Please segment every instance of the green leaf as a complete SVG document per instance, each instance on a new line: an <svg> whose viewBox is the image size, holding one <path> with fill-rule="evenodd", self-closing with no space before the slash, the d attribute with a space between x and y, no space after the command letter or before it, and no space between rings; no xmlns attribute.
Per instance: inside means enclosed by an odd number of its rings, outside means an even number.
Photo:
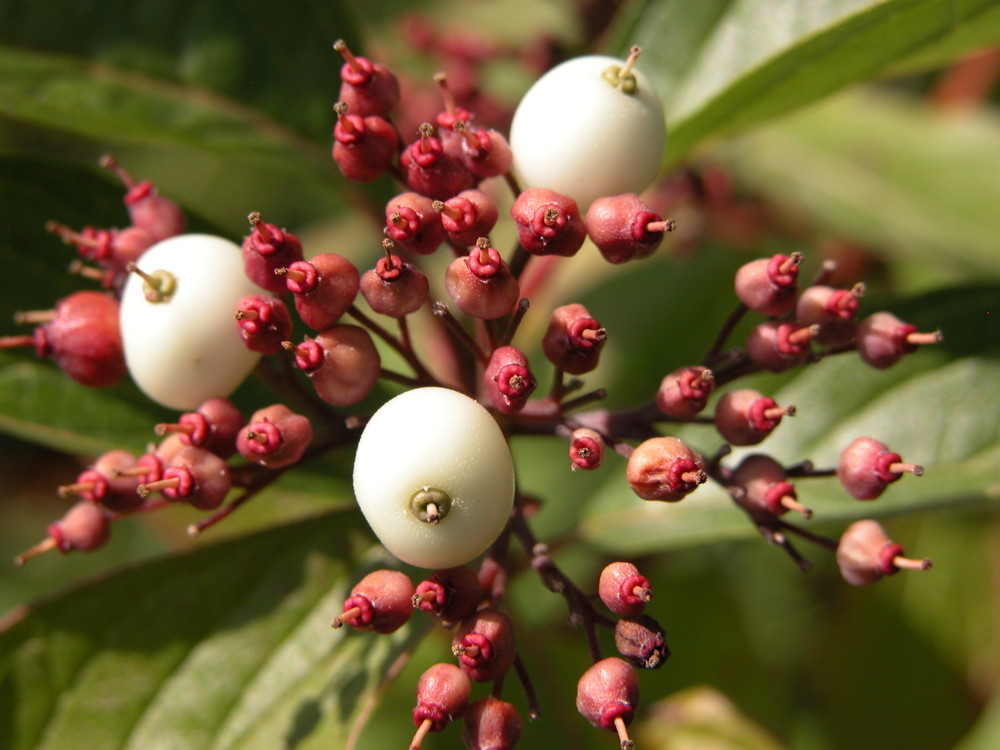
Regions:
<svg viewBox="0 0 1000 750"><path fill-rule="evenodd" d="M1000 275L1000 255L996 250L996 238L1000 232L1000 215L995 211L998 193L996 176L1000 171L1000 121L992 111L948 113L882 91L868 90L837 97L727 145L721 155L745 185L779 203L805 213L823 227L867 243L888 254L899 277L919 275L921 282L937 286L944 282Z"/></svg>
<svg viewBox="0 0 1000 750"><path fill-rule="evenodd" d="M197 0L180 4L163 3L156 0L81 2L68 6L58 0L39 0L29 3L0 3L0 43L32 50L76 56L174 83L230 96L319 138L328 136L332 92L336 90L341 57L330 48L337 36L356 42L358 33L353 6L340 0L291 0L278 9L263 0L228 2Z"/></svg>
<svg viewBox="0 0 1000 750"><path fill-rule="evenodd" d="M212 224L237 236L245 232L247 212L257 209L281 225L292 225L326 216L342 207L336 169L326 149L312 146L259 114L195 89L184 88L105 67L8 48L0 48L0 155L46 163L58 158L75 165L89 164L94 177L112 185L116 178L106 172L98 178L97 161L100 154L111 151L137 178L153 177L159 190ZM35 180L28 171L10 174L10 178ZM122 212L114 224L126 225Z"/></svg>
<svg viewBox="0 0 1000 750"><path fill-rule="evenodd" d="M664 101L670 133L666 159L673 162L711 134L740 130L814 101L852 83L873 77L897 62L913 58L927 48L939 51L944 43L951 54L980 46L985 38L1000 39L1000 17L992 0L834 0L818 3L784 0L764 3L757 0L704 0L695 4L684 0L648 0L620 20L607 47L621 51L636 43L644 48L641 67L650 73Z"/></svg>
<svg viewBox="0 0 1000 750"><path fill-rule="evenodd" d="M0 640L0 746L14 750L51 750L68 747L141 749L174 748L218 750L288 747L343 747L353 724L382 680L387 668L423 634L420 627L408 627L388 637L329 628L352 584L362 573L369 536L359 534L355 515L332 514L142 565L9 614Z"/></svg>

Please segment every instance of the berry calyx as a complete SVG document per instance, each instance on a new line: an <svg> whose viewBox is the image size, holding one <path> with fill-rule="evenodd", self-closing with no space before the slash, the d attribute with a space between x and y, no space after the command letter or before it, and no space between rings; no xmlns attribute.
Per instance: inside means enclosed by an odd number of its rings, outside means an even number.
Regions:
<svg viewBox="0 0 1000 750"><path fill-rule="evenodd" d="M360 630L366 630L384 634L392 633L406 623L412 612L411 600L414 592L412 583L406 575L398 571L383 569L368 574L352 588L350 596L343 602L343 611L333 620L332 627L339 628L346 624Z"/></svg>
<svg viewBox="0 0 1000 750"><path fill-rule="evenodd" d="M642 499L672 502L679 501L707 480L703 458L679 439L667 436L648 439L636 447L629 458L626 469L626 478L634 492Z"/></svg>

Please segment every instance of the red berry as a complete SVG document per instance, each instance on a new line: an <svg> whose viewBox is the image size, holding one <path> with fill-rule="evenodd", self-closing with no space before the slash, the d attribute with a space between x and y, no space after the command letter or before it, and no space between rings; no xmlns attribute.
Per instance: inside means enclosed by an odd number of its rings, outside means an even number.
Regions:
<svg viewBox="0 0 1000 750"><path fill-rule="evenodd" d="M725 440L734 445L754 445L763 441L780 422L783 416L795 416L795 406L779 407L775 401L751 389L741 389L726 393L720 399L717 405L714 419L716 428Z"/></svg>
<svg viewBox="0 0 1000 750"><path fill-rule="evenodd" d="M658 669L670 655L670 651L666 643L663 629L657 621L646 614L620 618L615 625L615 643L620 655L634 666L645 669Z"/></svg>
<svg viewBox="0 0 1000 750"><path fill-rule="evenodd" d="M856 332L856 343L861 359L874 368L885 369L896 363L906 354L916 351L919 345L938 343L942 338L940 331L925 333L918 332L915 326L904 323L893 315L886 312L880 312L867 317L858 324Z"/></svg>
<svg viewBox="0 0 1000 750"><path fill-rule="evenodd" d="M435 129L428 123L423 123L419 129L419 138L406 147L400 156L400 163L407 185L414 191L422 195L441 200L445 200L464 190L472 188L476 181L474 177L461 162L455 160L445 153L440 140L433 135Z"/></svg>
<svg viewBox="0 0 1000 750"><path fill-rule="evenodd" d="M284 404L276 404L257 411L253 414L249 423L238 433L236 445L241 455L250 461L272 469L282 468L297 463L313 439L313 430L308 418L293 412Z"/></svg>
<svg viewBox="0 0 1000 750"><path fill-rule="evenodd" d="M842 575L847 582L856 586L866 586L874 584L884 576L893 574L902 569L925 570L931 568L931 559L917 560L904 557L901 545L891 542L882 527L874 520L863 520L854 523L841 535L836 552L836 558Z"/></svg>
<svg viewBox="0 0 1000 750"><path fill-rule="evenodd" d="M484 682L496 680L503 676L514 661L516 654L513 626L509 618L503 612L485 607L461 622L453 638L452 651L458 658L462 669L473 681Z"/></svg>
<svg viewBox="0 0 1000 750"><path fill-rule="evenodd" d="M889 450L885 444L871 438L862 437L855 440L842 451L837 469L837 476L841 483L852 496L860 500L871 500L881 495L888 485L900 479L904 473L910 473L920 477L923 473L923 467L918 465L903 463L899 454Z"/></svg>
<svg viewBox="0 0 1000 750"><path fill-rule="evenodd" d="M124 198L133 226L146 231L156 242L184 233L186 226L186 219L180 208L175 202L160 195L149 180L138 183L108 154L101 158L101 166L113 170L128 190Z"/></svg>
<svg viewBox="0 0 1000 750"><path fill-rule="evenodd" d="M446 233L437 214L434 210L432 199L415 192L407 192L396 196L387 203L385 211L386 221L385 235L403 249L416 254L425 255L433 253L445 239Z"/></svg>
<svg viewBox="0 0 1000 750"><path fill-rule="evenodd" d="M520 245L532 255L546 255L573 256L580 249L586 237L586 228L576 203L572 198L545 188L531 188L522 192L515 201L510 212L517 225Z"/></svg>
<svg viewBox="0 0 1000 750"><path fill-rule="evenodd" d="M639 684L635 670L627 663L618 657L609 657L596 663L587 670L578 681L576 703L577 709L593 726L618 733L622 748L631 748L632 744L626 728L632 721L639 698Z"/></svg>
<svg viewBox="0 0 1000 750"><path fill-rule="evenodd" d="M603 462L605 451L605 442L600 433L588 428L577 428L571 435L569 450L569 455L571 462L571 469L576 470L593 470L599 468Z"/></svg>
<svg viewBox="0 0 1000 750"><path fill-rule="evenodd" d="M341 85L338 99L348 105L351 112L361 116L377 115L387 117L400 99L400 90L398 82L390 70L383 65L363 57L353 55L343 40L338 40L333 46L343 57L345 61L340 70Z"/></svg>
<svg viewBox="0 0 1000 750"><path fill-rule="evenodd" d="M683 420L692 418L704 409L708 399L714 389L714 376L711 370L702 366L691 366L676 370L663 378L655 397L657 406L663 415L674 419Z"/></svg>
<svg viewBox="0 0 1000 750"><path fill-rule="evenodd" d="M359 288L359 274L353 263L337 253L323 253L313 257L308 261L297 261L282 269L277 269L276 273L283 277L286 289L294 294L296 310L304 323L315 330L323 330L335 324L355 301Z"/></svg>
<svg viewBox="0 0 1000 750"><path fill-rule="evenodd" d="M772 372L781 372L802 365L807 361L810 351L810 342L818 335L820 328L818 324L802 326L790 322L766 321L753 329L747 339L746 350L750 359L763 368Z"/></svg>
<svg viewBox="0 0 1000 750"><path fill-rule="evenodd" d="M817 342L826 346L845 346L854 339L856 327L855 318L858 307L858 301L864 292L864 284L857 284L851 290L837 289L822 285L814 285L803 290L796 305L796 320L803 324L819 326L819 332L816 338Z"/></svg>
<svg viewBox="0 0 1000 750"><path fill-rule="evenodd" d="M413 610L411 601L414 593L412 582L404 573L392 570L377 570L367 575L354 586L349 597L344 601L342 613L334 619L332 626L337 629L346 623L359 630L368 630L384 634L392 633L406 623Z"/></svg>
<svg viewBox="0 0 1000 750"><path fill-rule="evenodd" d="M784 468L770 456L763 454L753 454L744 458L730 477L730 488L736 490L733 494L736 502L755 518L766 523L789 510L795 510L808 519L813 512L798 502L795 487L787 481Z"/></svg>
<svg viewBox="0 0 1000 750"><path fill-rule="evenodd" d="M802 259L801 254L793 253L790 257L778 253L770 258L755 260L743 265L736 273L734 283L736 295L749 309L771 316L780 315L789 311L795 306L798 270Z"/></svg>
<svg viewBox="0 0 1000 750"><path fill-rule="evenodd" d="M244 238L241 248L245 273L252 282L272 293L280 294L286 291L285 281L274 272L303 259L302 245L296 236L272 224L265 224L259 212L252 212L248 216L252 231Z"/></svg>
<svg viewBox="0 0 1000 750"><path fill-rule="evenodd" d="M416 687L417 704L413 712L413 721L418 727L417 733L410 745L410 750L418 750L425 735L429 732L440 732L451 722L463 716L468 706L468 699L471 692L471 682L461 669L451 663L438 663L426 670L419 679Z"/></svg>
<svg viewBox="0 0 1000 750"><path fill-rule="evenodd" d="M513 413L521 410L536 387L537 382L530 370L527 358L519 349L511 346L503 346L494 350L484 373L484 383L491 402L497 410L503 413Z"/></svg>
<svg viewBox="0 0 1000 750"><path fill-rule="evenodd" d="M414 607L434 615L446 623L457 622L473 615L482 598L482 592L478 576L473 570L464 565L436 571L426 580L417 585L413 600Z"/></svg>
<svg viewBox="0 0 1000 750"><path fill-rule="evenodd" d="M673 437L657 437L646 440L636 447L629 459L626 469L626 477L632 489L641 499L674 502L679 501L707 480L703 459L681 440Z"/></svg>
<svg viewBox="0 0 1000 750"><path fill-rule="evenodd" d="M286 342L286 348L295 352L295 365L305 371L312 381L318 395L325 401L336 406L348 406L361 401L373 388L380 374L381 359L371 337L365 329L353 325L339 324L320 332L314 339L307 339L298 346Z"/></svg>
<svg viewBox="0 0 1000 750"><path fill-rule="evenodd" d="M463 731L463 741L468 750L509 750L515 746L523 729L523 721L514 705L490 696L471 703L466 714Z"/></svg>
<svg viewBox="0 0 1000 750"><path fill-rule="evenodd" d="M223 458L230 456L236 451L236 437L244 422L243 416L237 407L226 398L212 398L201 404L196 411L188 412L182 415L176 424L161 423L156 426L157 435L178 434L181 443L206 449Z"/></svg>
<svg viewBox="0 0 1000 750"><path fill-rule="evenodd" d="M445 278L445 289L462 311L471 316L483 319L494 319L509 314L519 298L519 284L511 273L507 264L485 238L480 238L476 248L472 248L469 255L457 258L449 265Z"/></svg>
<svg viewBox="0 0 1000 750"><path fill-rule="evenodd" d="M553 312L546 332L543 338L542 345L546 356L556 367L570 374L577 375L592 371L597 366L601 350L607 337L606 330L592 317L583 305L575 303L556 308Z"/></svg>
<svg viewBox="0 0 1000 750"><path fill-rule="evenodd" d="M371 115L367 117L347 113L348 105L342 101L333 107L339 118L334 130L334 143L332 149L332 156L343 176L347 179L359 182L369 182L378 178L390 169L398 144L398 136L394 127L387 120L377 115Z"/></svg>
<svg viewBox="0 0 1000 750"><path fill-rule="evenodd" d="M292 328L292 320L287 307L281 299L261 294L244 296L238 303L235 316L241 337L249 350L267 354L274 354L280 352L282 348L281 342L289 338Z"/></svg>
<svg viewBox="0 0 1000 750"><path fill-rule="evenodd" d="M463 191L445 201L436 201L432 204L435 211L440 214L440 220L450 239L454 244L465 246L475 245L478 238L488 236L498 219L498 212L495 201L480 190L472 189Z"/></svg>
<svg viewBox="0 0 1000 750"><path fill-rule="evenodd" d="M160 491L170 500L182 501L202 510L212 510L220 506L231 487L231 479L228 466L224 460L207 450L196 447L183 447L172 459L163 471L162 478L158 481L140 484L137 489L138 494L144 498L151 492Z"/></svg>
<svg viewBox="0 0 1000 750"><path fill-rule="evenodd" d="M361 276L359 288L371 308L376 312L396 318L401 318L419 309L429 297L429 284L426 276L414 266L403 262L399 256L390 253L394 243L387 237L383 242L386 252L386 257L381 258L374 267Z"/></svg>
<svg viewBox="0 0 1000 750"><path fill-rule="evenodd" d="M53 549L57 549L64 554L72 550L89 551L99 548L107 542L109 535L109 525L110 517L106 511L95 503L85 500L74 505L60 520L50 524L47 530L48 537L16 557L14 562L20 566L25 564L29 559Z"/></svg>
<svg viewBox="0 0 1000 750"><path fill-rule="evenodd" d="M588 234L606 260L616 264L647 257L655 251L661 243L665 232L672 231L675 225L672 220L665 221L632 192L596 199L588 208L585 221Z"/></svg>
<svg viewBox="0 0 1000 750"><path fill-rule="evenodd" d="M618 615L629 616L640 614L645 608L652 596L651 585L647 578L641 575L634 564L627 562L615 562L605 566L601 573L599 585L599 597L611 611Z"/></svg>
<svg viewBox="0 0 1000 750"><path fill-rule="evenodd" d="M142 504L142 500L136 493L138 482L136 478L128 474L137 464L137 458L126 450L112 450L101 455L90 468L80 473L74 483L59 487L59 493L63 496L74 494L84 499L99 504L116 513L129 513Z"/></svg>

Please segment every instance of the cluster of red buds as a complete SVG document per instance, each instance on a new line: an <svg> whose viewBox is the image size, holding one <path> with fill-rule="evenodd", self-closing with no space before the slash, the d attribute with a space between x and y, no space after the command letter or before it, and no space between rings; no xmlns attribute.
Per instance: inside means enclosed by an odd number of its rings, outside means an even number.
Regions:
<svg viewBox="0 0 1000 750"><path fill-rule="evenodd" d="M385 634L403 627L416 609L452 631L452 656L418 678L412 749L459 718L469 750L513 748L523 729L520 711L500 696L511 669L523 687L530 719L543 712L503 603L513 544L519 544L544 585L565 599L571 622L583 630L593 665L579 677L576 708L592 725L615 733L625 749L639 697L638 669L656 669L670 656L661 624L643 612L654 587L630 562L612 562L588 591L568 579L528 523L537 502L517 489L505 440L514 435L547 435L567 441L570 470L601 471L609 450L626 458L625 483L643 500L679 503L708 481L722 485L753 525L804 569L810 565L791 542L794 537L832 551L847 582L866 586L903 568L928 568L930 561L908 559L875 521L858 521L833 541L784 519L789 510L807 520L813 515L795 481L835 474L851 497L871 501L904 475L924 471L870 436L845 446L837 467L785 466L764 452L747 455L735 466L725 464L730 446L758 446L797 409L754 389L728 387L746 374L810 366L829 356L856 353L873 368L885 368L941 335L921 332L884 311L856 321L863 284L842 290L829 286L830 268L800 290L800 253L748 261L734 276L737 305L700 361L669 368L656 392L629 411L592 407L606 396L602 388L580 391L614 337L585 306L573 301L550 310L541 342L517 341L531 293L545 283L559 259L577 255L588 241L613 265L652 256L674 226L639 196L649 183L587 178L579 201L562 188L518 183L525 171L563 180L563 170L526 170L521 150L535 153L527 135L514 148L500 131L478 125L475 111L458 104L445 75L435 78L444 106L413 133L400 132L395 118L402 89L391 69L335 44L343 59L331 155L345 178L363 183L389 175L401 190L385 204L378 262L364 270L335 252L307 254L297 236L251 212L243 244L188 234L177 206L106 158L125 184L131 225L124 230L50 228L95 265L74 268L103 288L70 294L49 313L21 313L18 322L39 324L33 335L6 337L1 346L30 345L83 384L103 388L128 372L151 398L184 414L155 428L161 440L140 457L119 449L104 454L59 493L80 498L42 542L18 557L19 564L49 549L90 551L106 543L112 521L182 502L211 514L189 528L193 535L215 525L300 461L359 442L354 485L364 513L387 548L410 564L436 570L416 586L399 570L377 570L357 582L332 625ZM620 97L645 97L651 89L636 67L638 48L624 61L602 58L553 72L562 86L597 86L602 119ZM281 399L245 417L228 398L263 356L260 373ZM641 150L637 164L659 163L663 132L647 132L651 104L642 99L635 139L618 138ZM391 402L373 414L360 406L380 379L428 397ZM722 447L708 456L667 432L676 424L705 424ZM518 243L506 257L490 240L507 188ZM442 249L453 256L438 284L428 279L422 258ZM727 349L732 333L747 313L764 318L741 344ZM157 355L128 335L138 325L157 327ZM525 353L537 342L552 375L540 379ZM603 657L598 628L612 630L619 656ZM426 337L413 337L409 322L421 314L433 323ZM391 350L410 371L385 368L379 351ZM208 376L199 376L195 364L218 353ZM398 439L407 456L381 462ZM490 683L489 693L473 701L474 683ZM379 434L374 451L364 445L368 429ZM205 313L220 295L225 314ZM534 111L516 115L523 132ZM241 356L225 353L234 340ZM157 254L169 242L169 259Z"/></svg>

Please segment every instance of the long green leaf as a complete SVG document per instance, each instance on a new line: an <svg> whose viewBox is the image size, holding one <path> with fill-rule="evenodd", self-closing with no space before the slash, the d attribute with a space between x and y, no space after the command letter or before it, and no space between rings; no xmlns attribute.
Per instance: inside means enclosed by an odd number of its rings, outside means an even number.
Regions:
<svg viewBox="0 0 1000 750"><path fill-rule="evenodd" d="M818 224L885 249L900 277L919 275L923 284L1000 274L1000 259L996 239L1000 234L1000 216L996 210L997 176L1000 171L1000 121L993 112L941 113L918 103L874 90L843 95L726 145L722 155L746 185L776 201L811 215Z"/></svg>
<svg viewBox="0 0 1000 750"><path fill-rule="evenodd" d="M347 592L363 571L367 537L359 536L355 521L337 513L139 566L7 615L0 642L0 746L10 750L85 748L219 750L288 747L343 747L352 724L389 666L420 636L420 628L406 628L389 637L329 628Z"/></svg>
<svg viewBox="0 0 1000 750"><path fill-rule="evenodd" d="M1000 38L1000 16L992 0L831 0L824 2L733 0L651 0L641 4L617 26L609 47L621 51L636 43L644 48L641 66L650 72L665 103L670 134L666 158L672 162L710 135L742 129L809 103L854 82L871 78L895 63L913 58L927 48L939 52L944 44L952 55Z"/></svg>

